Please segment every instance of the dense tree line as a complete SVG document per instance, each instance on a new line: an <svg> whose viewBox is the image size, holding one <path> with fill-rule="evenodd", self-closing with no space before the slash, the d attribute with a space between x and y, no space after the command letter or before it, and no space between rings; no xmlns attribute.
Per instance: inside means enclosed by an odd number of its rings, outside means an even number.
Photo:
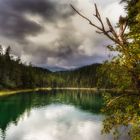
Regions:
<svg viewBox="0 0 140 140"><path fill-rule="evenodd" d="M59 81L57 85L60 87L62 86L65 87L79 87L92 88L97 86L98 76L97 72L99 67L102 65L100 64L95 64L87 66L74 70L61 72L57 72L56 74L59 80L60 79L63 81Z"/></svg>
<svg viewBox="0 0 140 140"><path fill-rule="evenodd" d="M46 78L47 76L50 72L48 70L44 70L40 68L34 67L30 65L29 66L22 64L19 58L14 59L11 55L10 52L11 52L11 48L9 46L6 50L4 54L3 49L1 45L0 50L0 89L21 88L26 88L41 87L45 85L43 84L47 85L47 81L48 80L44 79L44 74Z"/></svg>
<svg viewBox="0 0 140 140"><path fill-rule="evenodd" d="M46 69L35 67L31 65L28 65L22 64L20 58L13 58L11 54L11 48L9 47L8 46L5 52L3 52L3 48L1 45L0 47L0 89L14 89L42 87L96 87L97 79L97 70L100 65L101 64L95 64L74 70L61 72L52 72Z"/></svg>

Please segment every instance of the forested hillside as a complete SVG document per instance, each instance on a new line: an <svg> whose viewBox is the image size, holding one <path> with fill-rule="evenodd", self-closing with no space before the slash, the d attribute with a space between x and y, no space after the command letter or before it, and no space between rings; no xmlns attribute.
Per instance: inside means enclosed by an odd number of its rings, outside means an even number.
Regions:
<svg viewBox="0 0 140 140"><path fill-rule="evenodd" d="M65 81L61 81L63 82L61 86L61 83L58 83L59 86L70 87L86 87L84 88L90 87L88 88L92 87L96 87L98 79L98 73L97 75L98 68L99 68L101 64L95 64L87 66L86 66L78 69L69 71L59 72L56 73L57 77L59 77L60 80L61 78Z"/></svg>
<svg viewBox="0 0 140 140"><path fill-rule="evenodd" d="M1 45L0 50L0 89L21 89L26 88L45 87L96 87L98 77L97 76L97 70L100 65L101 64L95 64L77 69L75 70L60 72L52 72L46 69L35 67L31 65L28 65L22 64L20 58L13 58L11 54L11 48L9 47L8 46L5 52L3 52L3 48Z"/></svg>
<svg viewBox="0 0 140 140"><path fill-rule="evenodd" d="M21 63L20 59L19 58L15 59L10 55L11 49L10 47L7 48L5 52L6 53L3 53L3 49L1 46L0 51L0 87L1 89L10 88L30 88L38 86L43 86L43 84L47 84L47 80L46 82L43 77L45 76L47 79L47 77L50 72L50 71L35 67L30 66L32 65L27 66Z"/></svg>

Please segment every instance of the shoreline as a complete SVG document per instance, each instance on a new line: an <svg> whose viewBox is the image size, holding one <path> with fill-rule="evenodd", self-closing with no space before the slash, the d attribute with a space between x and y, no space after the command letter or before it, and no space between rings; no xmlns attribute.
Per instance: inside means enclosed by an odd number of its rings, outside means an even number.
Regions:
<svg viewBox="0 0 140 140"><path fill-rule="evenodd" d="M1 90L0 93L0 97L5 96L16 94L21 93L31 92L42 91L40 90L44 91L59 90L72 90L79 91L77 90L81 91L79 90L84 91L108 91L112 92L110 91L115 92L121 92L124 90L118 89L105 89L91 88L82 88L68 87L58 88L60 87L53 88L49 87L47 88L40 88L28 89L10 90L6 89L8 90ZM134 90L126 90L123 92L134 92Z"/></svg>

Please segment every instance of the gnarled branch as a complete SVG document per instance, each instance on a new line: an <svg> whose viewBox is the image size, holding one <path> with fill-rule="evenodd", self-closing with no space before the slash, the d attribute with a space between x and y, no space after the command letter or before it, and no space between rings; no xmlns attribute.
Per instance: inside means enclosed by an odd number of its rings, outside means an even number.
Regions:
<svg viewBox="0 0 140 140"><path fill-rule="evenodd" d="M119 29L120 27L119 32L118 34L117 32L112 25L109 19L107 18L106 17L106 22L108 26L109 30L105 28L105 24L104 24L99 11L97 6L95 3L94 7L95 5L95 14L93 14L96 19L98 20L101 25L102 26L99 26L92 22L91 20L81 13L72 5L71 6L74 11L83 18L88 21L90 25L91 25L97 29L99 30L95 32L97 32L97 33L106 35L109 39L113 41L114 43L119 45L122 46L127 42L125 38L124 39L124 34L127 27L127 22L125 22L121 24L120 23Z"/></svg>

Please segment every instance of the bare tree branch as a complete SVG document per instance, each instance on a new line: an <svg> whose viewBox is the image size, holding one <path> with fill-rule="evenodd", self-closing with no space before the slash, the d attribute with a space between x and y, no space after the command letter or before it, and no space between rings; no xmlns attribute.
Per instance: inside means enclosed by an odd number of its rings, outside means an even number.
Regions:
<svg viewBox="0 0 140 140"><path fill-rule="evenodd" d="M89 23L90 24L98 29L102 31L102 28L101 28L93 23L91 20L82 14L77 10L72 6L74 5L71 5L71 6L76 13L79 14L82 18L86 19Z"/></svg>
<svg viewBox="0 0 140 140"><path fill-rule="evenodd" d="M99 21L101 23L102 29L103 30L105 31L105 29L101 16L99 12L96 4L95 5L96 15L94 15Z"/></svg>
<svg viewBox="0 0 140 140"><path fill-rule="evenodd" d="M96 19L98 20L101 25L101 27L93 23L91 20L81 13L72 5L71 6L74 11L83 18L88 21L90 25L91 25L97 29L99 30L95 32L97 32L97 33L106 35L109 39L111 39L114 43L119 45L121 46L125 45L123 44L127 42L126 41L124 37L124 33L126 29L127 25L126 22L122 24L121 23L119 27L120 29L118 34L117 31L116 32L110 21L107 17L106 20L106 22L109 28L109 30L105 28L105 24L104 24L99 11L97 6L95 3L94 7L95 5L95 14L93 14ZM122 16L121 18L123 19Z"/></svg>
<svg viewBox="0 0 140 140"><path fill-rule="evenodd" d="M107 17L106 19L107 23L109 28L111 32L115 37L116 38L117 38L117 34L110 21Z"/></svg>

